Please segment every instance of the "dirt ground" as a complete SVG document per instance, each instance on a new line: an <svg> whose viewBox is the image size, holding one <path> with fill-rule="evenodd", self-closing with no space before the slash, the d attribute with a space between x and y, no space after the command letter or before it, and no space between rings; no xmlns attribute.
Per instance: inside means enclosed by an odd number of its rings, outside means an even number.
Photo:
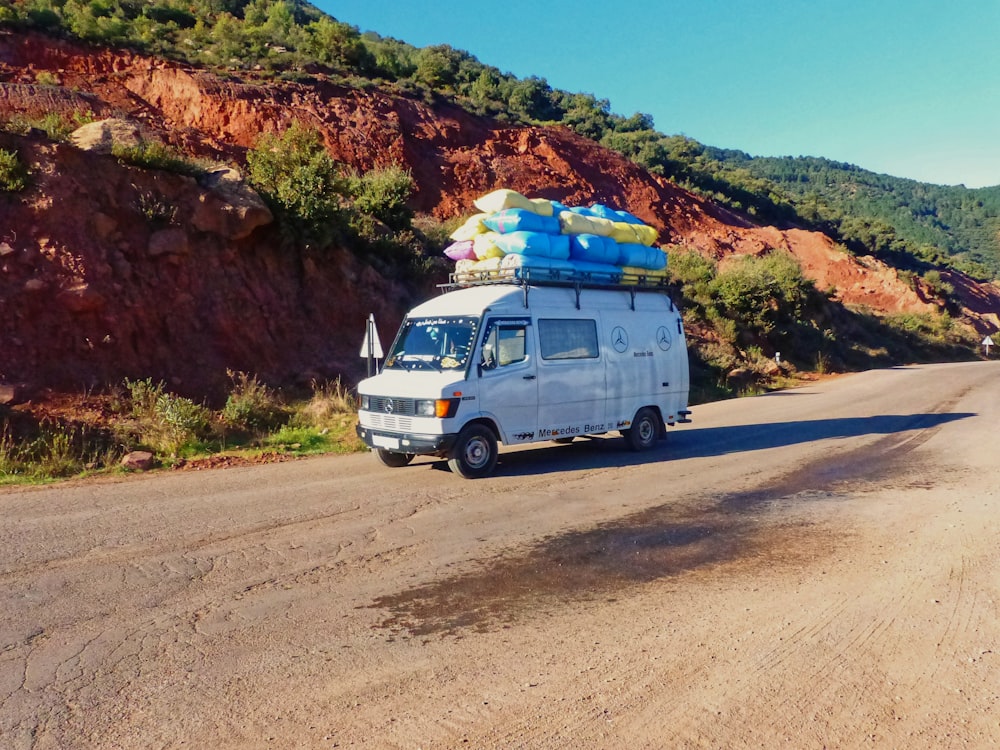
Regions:
<svg viewBox="0 0 1000 750"><path fill-rule="evenodd" d="M502 452L497 476L470 483L427 459L393 471L365 454L0 492L0 746L13 749L88 748L935 747L990 747L1000 744L1000 508L998 440L1000 362L894 368L853 375L765 396L696 407L693 424L671 429L668 440L649 454L629 454L618 437Z"/></svg>

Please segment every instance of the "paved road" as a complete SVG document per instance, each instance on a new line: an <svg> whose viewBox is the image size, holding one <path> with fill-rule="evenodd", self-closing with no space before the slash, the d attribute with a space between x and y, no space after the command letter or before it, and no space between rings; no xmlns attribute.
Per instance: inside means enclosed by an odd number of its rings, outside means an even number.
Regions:
<svg viewBox="0 0 1000 750"><path fill-rule="evenodd" d="M1000 745L1000 461L1000 363L966 363L872 371L770 395L702 406L655 451L637 457L617 437L503 452L497 476L470 483L426 459L392 471L366 455L322 458L243 469L177 473L0 493L0 748L579 747L792 746L977 747Z"/></svg>

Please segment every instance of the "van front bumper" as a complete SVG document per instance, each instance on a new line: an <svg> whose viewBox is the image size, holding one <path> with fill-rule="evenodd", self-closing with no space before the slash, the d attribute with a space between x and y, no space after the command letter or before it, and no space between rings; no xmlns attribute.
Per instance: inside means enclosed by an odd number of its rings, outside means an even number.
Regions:
<svg viewBox="0 0 1000 750"><path fill-rule="evenodd" d="M420 434L390 432L357 425L356 431L359 438L370 448L380 448L400 453L423 455L447 455L456 442L457 434L428 435Z"/></svg>

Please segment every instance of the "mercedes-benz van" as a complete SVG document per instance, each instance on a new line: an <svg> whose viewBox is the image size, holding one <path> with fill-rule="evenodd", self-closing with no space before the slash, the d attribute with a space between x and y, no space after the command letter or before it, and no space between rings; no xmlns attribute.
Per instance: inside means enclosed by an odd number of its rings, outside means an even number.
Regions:
<svg viewBox="0 0 1000 750"><path fill-rule="evenodd" d="M631 450L650 449L665 432L665 425L688 421L689 370L681 314L664 289L579 285L538 285L516 282L485 284L452 290L415 307L405 318L378 374L360 382L359 436L388 467L406 466L417 454L447 458L452 471L468 479L492 474L498 459L498 446L571 439L619 431Z"/></svg>

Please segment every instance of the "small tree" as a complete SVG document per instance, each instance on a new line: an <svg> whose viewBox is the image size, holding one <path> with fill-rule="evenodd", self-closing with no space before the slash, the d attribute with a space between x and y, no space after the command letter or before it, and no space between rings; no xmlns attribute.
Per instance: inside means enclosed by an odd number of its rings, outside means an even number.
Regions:
<svg viewBox="0 0 1000 750"><path fill-rule="evenodd" d="M307 246L326 246L332 241L341 218L340 197L347 192L347 184L340 174L337 166L322 145L319 133L294 122L282 135L265 134L247 155L248 175L249 182L262 196L272 209L287 240Z"/></svg>

